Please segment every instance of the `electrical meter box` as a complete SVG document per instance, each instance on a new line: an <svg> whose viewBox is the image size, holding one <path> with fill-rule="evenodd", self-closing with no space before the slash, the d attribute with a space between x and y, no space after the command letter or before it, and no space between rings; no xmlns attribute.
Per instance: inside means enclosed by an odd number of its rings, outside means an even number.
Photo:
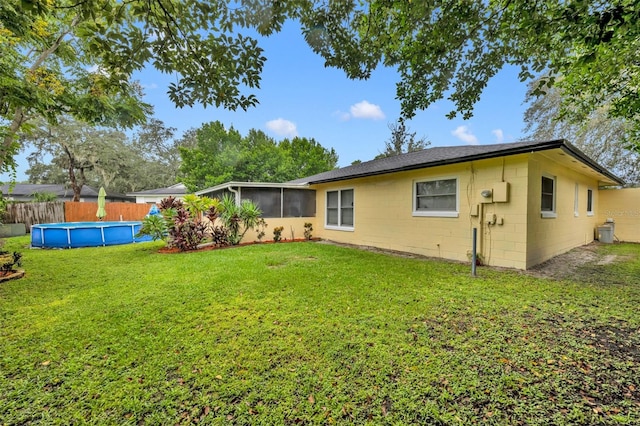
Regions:
<svg viewBox="0 0 640 426"><path fill-rule="evenodd" d="M493 197L492 201L495 203L504 203L508 202L509 192L509 182L498 182L493 185Z"/></svg>

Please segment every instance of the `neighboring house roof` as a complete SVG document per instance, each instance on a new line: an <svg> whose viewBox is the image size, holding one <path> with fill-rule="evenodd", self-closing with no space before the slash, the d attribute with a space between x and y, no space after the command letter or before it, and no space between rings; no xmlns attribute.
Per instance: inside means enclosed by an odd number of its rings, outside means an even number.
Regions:
<svg viewBox="0 0 640 426"><path fill-rule="evenodd" d="M128 196L134 196L139 195L137 196L148 195L184 195L188 193L186 186L182 183L178 183L167 187L153 189L135 192L127 193Z"/></svg>
<svg viewBox="0 0 640 426"><path fill-rule="evenodd" d="M50 193L54 194L59 198L73 198L73 190L61 184L22 184L18 183L13 185L13 189L9 184L0 185L0 190L4 196L17 197L32 197L34 193ZM98 190L90 186L84 185L81 190L80 196L84 198L98 198ZM107 199L130 199L127 196L117 193L107 193Z"/></svg>
<svg viewBox="0 0 640 426"><path fill-rule="evenodd" d="M487 145L470 145L428 148L428 149L398 155L365 162L290 181L289 184L316 184L391 173L465 162L554 149L560 149L618 184L623 185L624 181L588 157L577 148L561 138L560 140L518 142Z"/></svg>

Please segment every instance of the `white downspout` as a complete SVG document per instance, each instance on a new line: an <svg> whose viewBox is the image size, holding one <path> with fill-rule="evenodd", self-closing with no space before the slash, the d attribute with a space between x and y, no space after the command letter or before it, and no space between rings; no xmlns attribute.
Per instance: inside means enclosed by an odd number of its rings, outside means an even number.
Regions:
<svg viewBox="0 0 640 426"><path fill-rule="evenodd" d="M231 187L228 187L229 191L233 193L235 197L235 201L237 206L240 206L241 204L240 198L241 194L240 193L240 189L236 190Z"/></svg>

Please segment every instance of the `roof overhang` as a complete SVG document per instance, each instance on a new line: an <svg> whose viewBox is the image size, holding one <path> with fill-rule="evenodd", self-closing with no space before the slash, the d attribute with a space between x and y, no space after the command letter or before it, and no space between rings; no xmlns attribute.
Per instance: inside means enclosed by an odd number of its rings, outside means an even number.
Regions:
<svg viewBox="0 0 640 426"><path fill-rule="evenodd" d="M564 144L560 147L562 151L596 172L601 176L600 181L603 186L611 186L624 185L625 181L609 171L605 168L594 161L577 148L564 140Z"/></svg>
<svg viewBox="0 0 640 426"><path fill-rule="evenodd" d="M239 182L231 181L233 182L228 182L212 187L211 187L195 192L195 195L202 195L227 189L246 188L248 187L253 188L272 188L295 189L308 189L309 185L305 183L295 184L282 183L264 182Z"/></svg>

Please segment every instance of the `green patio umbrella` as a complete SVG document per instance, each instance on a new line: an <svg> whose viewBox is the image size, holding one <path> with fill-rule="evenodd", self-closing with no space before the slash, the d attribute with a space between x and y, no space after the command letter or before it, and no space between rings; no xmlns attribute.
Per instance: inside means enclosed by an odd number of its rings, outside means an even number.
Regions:
<svg viewBox="0 0 640 426"><path fill-rule="evenodd" d="M107 215L105 208L106 196L106 192L102 186L99 191L98 198L98 209L96 215L100 221Z"/></svg>

